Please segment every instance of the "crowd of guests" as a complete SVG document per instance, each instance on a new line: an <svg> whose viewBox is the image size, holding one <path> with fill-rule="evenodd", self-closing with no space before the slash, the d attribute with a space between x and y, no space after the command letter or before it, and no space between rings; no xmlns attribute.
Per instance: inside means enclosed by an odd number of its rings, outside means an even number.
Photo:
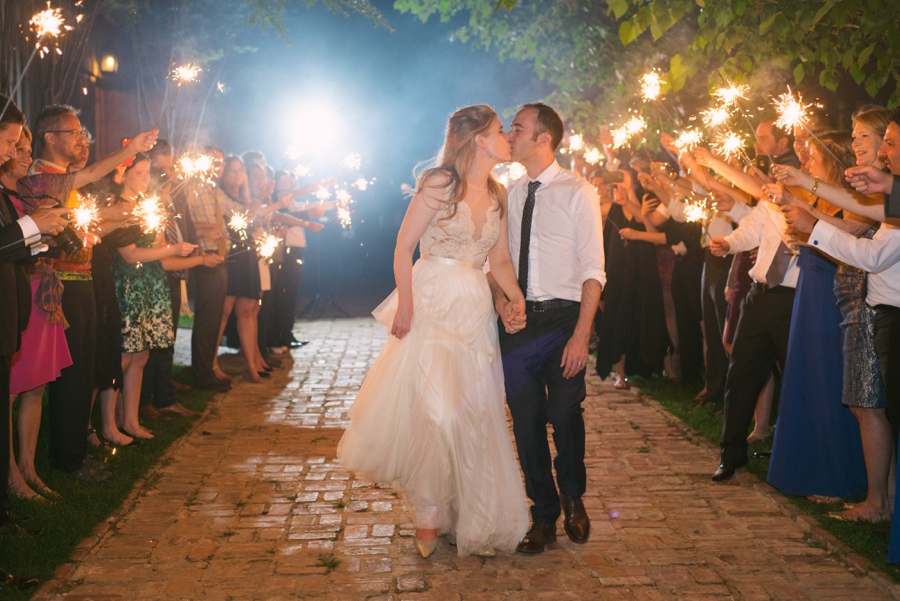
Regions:
<svg viewBox="0 0 900 601"><path fill-rule="evenodd" d="M748 443L769 437L776 373L781 381L767 481L785 493L828 504L850 498L865 499L828 514L835 520L889 522L894 511L900 402L900 178L900 112L869 105L854 112L851 131L841 130L823 108L811 108L807 124L786 132L775 125L775 115L763 114L755 129L755 160L720 156L703 147L679 148L670 136L663 134L664 157L657 162L647 153L617 154L607 131L601 130L599 141L608 153L607 165L591 174L603 207L608 279L596 323L599 376L614 375L617 388L628 389L628 376L662 373L702 388L695 401L722 407L721 461L711 480L724 482L748 462ZM900 562L900 527L893 529L889 561Z"/></svg>
<svg viewBox="0 0 900 601"><path fill-rule="evenodd" d="M9 485L0 487L0 527L20 529L11 519L9 495L51 501L60 497L37 475L35 457L42 419L47 421L50 466L78 481L99 482L111 477L109 464L88 454L89 445L103 448L136 446L153 437L148 421L201 416L177 402L176 390L188 387L173 380L173 355L184 290L189 289L195 318L190 346L194 387L222 392L231 388L231 378L219 368L216 354L224 336L231 336L230 346L241 346L245 380L260 382L281 364L277 355L307 342L295 339L292 332L302 273L306 230L321 231L322 209L305 205L297 199L318 189L318 184L300 187L292 173L273 171L258 150L228 157L219 147L202 149L214 159L216 178L186 178L178 172L173 147L154 130L140 133L112 154L88 164L92 141L73 106L47 106L30 125L15 104L0 94L0 265L0 399L0 414L9 415L9 427L0 428L0 478ZM158 231L136 219L135 205L150 196L157 196L167 215ZM275 232L283 241L271 258L259 256L253 237ZM96 223L84 228L73 227L74 209L95 204L97 209ZM33 582L0 571L0 586L28 586ZM229 228L232 215L241 215L249 226ZM92 420L94 401L99 399L100 420ZM45 392L48 399L46 415L42 415ZM13 450L13 427L17 433L17 448ZM11 412L18 398L15 424Z"/></svg>

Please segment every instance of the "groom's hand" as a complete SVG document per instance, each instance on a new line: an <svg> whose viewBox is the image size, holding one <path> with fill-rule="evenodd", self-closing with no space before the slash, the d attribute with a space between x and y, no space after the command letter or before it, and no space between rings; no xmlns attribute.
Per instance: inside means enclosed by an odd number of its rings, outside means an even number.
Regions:
<svg viewBox="0 0 900 601"><path fill-rule="evenodd" d="M507 333L514 334L522 330L526 326L525 306L524 301L510 301L506 303L505 312L504 325Z"/></svg>
<svg viewBox="0 0 900 601"><path fill-rule="evenodd" d="M563 353L560 367L563 367L563 377L568 378L572 378L586 368L586 364L589 351L589 333L586 334L576 330L567 343Z"/></svg>

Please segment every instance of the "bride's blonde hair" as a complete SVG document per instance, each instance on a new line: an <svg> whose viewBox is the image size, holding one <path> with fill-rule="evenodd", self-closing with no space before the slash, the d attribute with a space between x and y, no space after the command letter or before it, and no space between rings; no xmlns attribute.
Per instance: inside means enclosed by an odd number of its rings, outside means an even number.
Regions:
<svg viewBox="0 0 900 601"><path fill-rule="evenodd" d="M487 133L498 116L489 105L474 105L457 110L449 119L444 143L434 160L425 165L425 169L417 175L416 193L423 191L426 181L433 175L446 175L446 184L441 183L441 187L446 187L446 196L442 202L452 207L451 216L455 214L459 202L467 195L467 175L475 159L477 148L475 137ZM488 190L492 198L500 205L502 186L491 174L488 178Z"/></svg>

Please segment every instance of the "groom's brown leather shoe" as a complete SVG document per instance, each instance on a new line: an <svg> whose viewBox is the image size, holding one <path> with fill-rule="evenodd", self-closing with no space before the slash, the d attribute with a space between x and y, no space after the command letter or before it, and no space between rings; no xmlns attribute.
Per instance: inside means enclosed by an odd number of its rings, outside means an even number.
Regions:
<svg viewBox="0 0 900 601"><path fill-rule="evenodd" d="M557 539L555 523L550 524L534 522L532 526L531 530L525 535L516 548L516 552L527 554L535 554L543 552L548 544L555 543Z"/></svg>
<svg viewBox="0 0 900 601"><path fill-rule="evenodd" d="M590 529L590 521L586 513L583 503L580 498L570 497L560 492L561 504L565 514L564 523L564 528L566 533L571 541L580 544L588 541Z"/></svg>

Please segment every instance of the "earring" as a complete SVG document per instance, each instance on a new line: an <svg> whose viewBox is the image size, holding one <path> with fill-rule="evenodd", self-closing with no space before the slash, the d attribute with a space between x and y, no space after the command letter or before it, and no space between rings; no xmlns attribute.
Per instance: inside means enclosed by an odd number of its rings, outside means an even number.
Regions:
<svg viewBox="0 0 900 601"><path fill-rule="evenodd" d="M497 158L493 155L485 148L485 153L488 158L492 160L497 160Z"/></svg>

